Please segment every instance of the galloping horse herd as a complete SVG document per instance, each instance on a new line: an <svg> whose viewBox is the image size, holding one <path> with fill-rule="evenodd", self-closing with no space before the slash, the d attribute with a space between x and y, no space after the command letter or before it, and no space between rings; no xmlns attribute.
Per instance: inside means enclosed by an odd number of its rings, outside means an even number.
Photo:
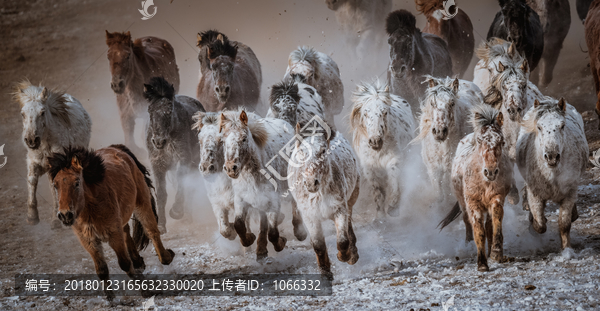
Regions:
<svg viewBox="0 0 600 311"><path fill-rule="evenodd" d="M535 84L548 85L570 22L568 0L502 0L485 42L475 49L472 23L466 13L459 8L455 17L447 20L441 0L416 0L417 9L427 17L426 33L417 28L415 16L404 9L389 13L385 22L390 54L387 81L359 82L353 94L349 119L353 138L349 141L337 130L333 119L344 107L344 88L336 62L329 56L305 45L291 52L282 81L272 86L266 118L257 114L262 83L261 63L249 46L213 29L199 33L197 39L200 78L195 98L178 94L180 81L174 50L166 40L154 37L132 38L130 33L106 32L112 89L116 96L126 143L95 150L88 149L91 133L91 118L77 99L66 93L23 82L18 85L14 96L21 106L24 126L23 139L28 151L28 223L38 224L36 190L39 177L48 172L54 204L52 227L71 226L85 248L93 258L98 276L106 280L109 274L100 243L107 241L117 254L120 268L133 278L141 277L145 264L139 253L151 239L162 264L168 265L176 254L163 246L160 235L166 233L166 173L174 169L179 183L170 218L181 219L187 213L183 177L199 169L222 236L233 241L238 235L244 248L256 242L257 261L266 258L268 241L278 253L287 243L277 227L285 220L279 209L284 201L292 205L294 235L300 242L309 236L322 274L332 277L321 221L333 219L337 233L338 260L352 265L360 258L352 223L352 210L362 186L375 202L378 218L400 215L401 169L406 163L408 145L420 144L422 160L439 201L452 208L440 224L441 229L463 214L467 241L476 240L478 271L488 271L487 258L503 260L502 218L505 199L528 210L533 229L539 233L546 232L545 203L550 200L560 204L559 225L562 248L570 248L570 224L577 219L577 186L589 158L582 117L564 98L545 97ZM584 18L596 91L600 90L600 0L594 0ZM133 134L136 117L148 118L146 146L151 166L148 171L135 156L146 153L134 143ZM480 60L475 67L474 82L462 80L474 52ZM519 193L512 171L516 165L526 184ZM257 215L260 226L258 237L250 231L249 220ZM539 79L530 73L540 64ZM334 8L345 1L327 1ZM600 92L596 110L600 116ZM132 219L133 235L128 224Z"/></svg>

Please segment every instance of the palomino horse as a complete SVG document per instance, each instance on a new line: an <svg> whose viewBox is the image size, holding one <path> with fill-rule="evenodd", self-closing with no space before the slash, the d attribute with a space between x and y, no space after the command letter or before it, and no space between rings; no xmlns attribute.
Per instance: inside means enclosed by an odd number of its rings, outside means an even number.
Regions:
<svg viewBox="0 0 600 311"><path fill-rule="evenodd" d="M169 170L177 169L177 191L174 204L168 214L174 219L180 219L184 216L185 194L184 176L189 173L194 171L198 161L198 143L195 132L191 129L193 122L192 117L196 112L205 110L200 102L193 98L181 95L175 95L174 86L161 77L153 77L148 84L144 84L144 97L150 103L148 110L150 121L147 131L146 145L150 155L150 160L157 187L158 212L159 218L158 222L161 233L166 233L166 225L165 206L167 201L166 180L166 175Z"/></svg>
<svg viewBox="0 0 600 311"><path fill-rule="evenodd" d="M590 6L585 25L585 33L587 46L589 51L591 71L594 79L595 89L598 98L595 109L596 112L600 119L600 1L594 1ZM598 128L600 131L600 122Z"/></svg>
<svg viewBox="0 0 600 311"><path fill-rule="evenodd" d="M68 94L58 91L53 91L41 86L34 86L26 80L18 85L14 94L16 101L20 104L23 121L23 140L27 150L27 159L28 203L27 220L29 224L34 225L39 223L36 194L39 177L47 172L47 157L53 153L62 151L64 147L70 146L87 148L90 140L92 123L90 117L78 100ZM58 203L55 190L51 187L53 199L52 228L57 229L61 227L61 223L56 217L58 210Z"/></svg>
<svg viewBox="0 0 600 311"><path fill-rule="evenodd" d="M471 108L483 102L483 96L478 88L474 83L456 78L436 78L427 76L429 86L426 91L425 99L421 103L421 111L419 127L420 134L410 143L422 142L421 155L427 169L428 174L435 193L439 194L440 201L444 201L451 196L451 182L452 162L454 158L456 149L461 138L473 131L468 119Z"/></svg>
<svg viewBox="0 0 600 311"><path fill-rule="evenodd" d="M296 128L296 140L287 174L289 178L290 189L294 199L298 202L298 206L310 234L311 243L316 254L318 265L322 274L332 278L329 259L321 222L327 219L334 220L337 233L338 260L352 265L356 263L359 258L352 223L352 209L359 195L360 180L359 165L350 145L340 132L331 132L331 135L312 135L309 123L303 129L298 122Z"/></svg>
<svg viewBox="0 0 600 311"><path fill-rule="evenodd" d="M451 18L445 18L444 0L416 0L417 10L425 15L427 22L426 26L422 32L434 34L445 40L448 45L448 49L452 59L452 72L462 77L469 66L472 58L475 45L475 40L473 30L473 26L469 17L462 9L455 7L455 16Z"/></svg>
<svg viewBox="0 0 600 311"><path fill-rule="evenodd" d="M535 84L541 87L545 87L549 85L553 78L553 71L558 59L565 38L568 34L571 22L570 5L568 0L527 0L527 4L538 13L544 33L544 46L543 53L541 57L540 65L537 71L533 72L531 79Z"/></svg>
<svg viewBox="0 0 600 311"><path fill-rule="evenodd" d="M350 123L353 133L353 143L362 167L362 174L366 183L370 187L368 192L372 193L377 207L377 219L385 218L386 207L389 215L398 216L401 193L401 170L406 157L406 146L414 138L415 122L409 103L398 96L390 94L388 86L377 81L371 84L367 83L359 84L353 96L353 105L350 117Z"/></svg>
<svg viewBox="0 0 600 311"><path fill-rule="evenodd" d="M109 273L101 242L107 242L117 255L119 266L130 278L141 278L135 273L141 273L145 268L144 260L137 251L146 247L151 238L160 261L164 266L171 263L175 254L172 250L164 248L159 233L154 199L151 193L152 185L148 171L124 145L112 145L95 151L82 148L64 148L64 154L55 153L48 159L52 183L58 195L59 203L58 218L66 225L72 227L81 244L92 257L98 277L103 281L108 281ZM134 221L133 238L131 237L128 222L133 216ZM107 289L106 294L110 300L115 295Z"/></svg>
<svg viewBox="0 0 600 311"><path fill-rule="evenodd" d="M517 51L525 56L532 71L536 68L543 54L544 46L544 30L538 14L532 8L527 5L526 0L499 0L501 9L496 15L487 35L487 41L494 37L510 41L516 44Z"/></svg>
<svg viewBox="0 0 600 311"><path fill-rule="evenodd" d="M390 46L390 64L388 70L388 82L391 86L391 93L402 97L410 103L414 114L418 111L419 103L425 92L426 85L422 83L424 74L436 77L452 76L452 60L446 42L438 36L421 32L416 26L416 20L413 14L405 10L397 10L388 16L386 22L386 29L389 36L388 42Z"/></svg>
<svg viewBox="0 0 600 311"><path fill-rule="evenodd" d="M440 224L442 229L462 212L466 230L466 237L467 241L475 239L477 250L477 265L479 271L489 271L485 247L487 237L489 258L500 261L503 257L503 243L502 226L504 201L511 188L513 177L512 162L503 150L504 142L502 132L503 114L488 105L480 105L473 108L471 121L474 132L463 138L458 145L452 169L452 181L455 195L458 201L451 212Z"/></svg>
<svg viewBox="0 0 600 311"><path fill-rule="evenodd" d="M267 238L273 244L275 251L280 252L285 246L287 239L279 235L278 223L281 200L294 200L289 196L281 196L287 189L287 161L279 155L279 151L284 149L293 137L293 132L282 130L288 123L279 119L269 118L259 119L253 116L249 117L246 111L242 110L233 114L221 113L219 129L223 134L223 138L225 160L224 169L232 181L234 197L235 216L234 227L244 247L250 246L257 239L253 233L247 232L246 221L249 208L257 210L260 215L260 231L257 243L257 260L264 259L267 255ZM302 222L293 221L295 237L301 241L307 237Z"/></svg>
<svg viewBox="0 0 600 311"><path fill-rule="evenodd" d="M235 109L244 106L252 110L256 109L260 98L260 89L262 82L261 66L253 51L241 42L231 41L224 35L218 32L215 38L215 31L199 34L198 43L200 50L199 56L200 64L200 79L197 89L197 97L203 104L207 111L216 112L225 109Z"/></svg>
<svg viewBox="0 0 600 311"><path fill-rule="evenodd" d="M117 103L119 110L120 118L125 137L125 144L136 153L144 153L135 143L134 136L135 119L139 117L147 119L148 102L144 99L143 92L144 83L148 83L151 77L162 76L170 83L174 85L175 92L178 92L180 82L178 69L173 48L167 41L154 37L144 37L132 40L130 32L122 33L110 33L106 30L106 43L108 47L108 57L112 76L111 87L117 97Z"/></svg>
<svg viewBox="0 0 600 311"><path fill-rule="evenodd" d="M290 54L288 60L288 65L284 79L289 79L294 75L302 75L305 79L305 83L315 88L318 94L322 97L322 101L325 111L325 119L330 126L334 126L334 116L342 112L344 104L343 87L338 66L328 55L317 51L311 47L304 46L299 47ZM294 122L291 126L295 126Z"/></svg>
<svg viewBox="0 0 600 311"><path fill-rule="evenodd" d="M546 219L544 212L547 199L560 204L558 221L562 249L571 248L570 233L571 223L577 219L578 215L576 206L578 186L587 166L589 150L584 130L584 124L580 114L562 98L558 100L548 97L541 101L536 100L534 105L525 116L517 144L517 164L526 184L523 194L523 208L530 210L529 219L535 231L543 234L546 230Z"/></svg>

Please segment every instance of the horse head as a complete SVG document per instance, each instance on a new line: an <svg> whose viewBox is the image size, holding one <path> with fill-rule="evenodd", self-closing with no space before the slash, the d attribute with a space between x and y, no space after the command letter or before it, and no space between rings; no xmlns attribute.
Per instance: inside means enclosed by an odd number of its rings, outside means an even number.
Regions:
<svg viewBox="0 0 600 311"><path fill-rule="evenodd" d="M134 49L134 43L132 40L130 32L122 33L114 32L116 33L110 33L106 30L106 42L109 48L107 55L109 61L111 74L112 75L111 86L112 90L117 94L122 94L125 89L127 80L133 70L135 56Z"/></svg>
<svg viewBox="0 0 600 311"><path fill-rule="evenodd" d="M472 120L476 145L476 151L480 157L482 169L481 172L485 180L490 181L494 181L500 173L500 167L503 148L505 143L502 132L503 118L503 114L499 111L487 105L474 108L473 116Z"/></svg>
<svg viewBox="0 0 600 311"><path fill-rule="evenodd" d="M290 80L281 82L275 85L271 88L270 103L270 107L274 117L286 121L291 124L296 124L297 120L297 109L300 102L300 98L298 84L290 79Z"/></svg>
<svg viewBox="0 0 600 311"><path fill-rule="evenodd" d="M358 86L358 90L354 93L355 103L351 112L350 120L352 128L359 131L360 134L366 136L365 138L368 143L369 147L376 151L382 150L384 143L384 139L387 133L387 120L392 100L389 93L389 86L376 83L372 85L363 84Z"/></svg>
<svg viewBox="0 0 600 311"><path fill-rule="evenodd" d="M229 176L234 179L238 178L240 173L249 162L252 156L256 156L257 148L262 148L266 144L268 137L266 130L263 124L252 120L252 123L249 123L249 116L243 109L241 112L225 113L221 113L219 125L219 131L223 136L224 157L225 161L223 168Z"/></svg>
<svg viewBox="0 0 600 311"><path fill-rule="evenodd" d="M348 1L349 0L325 0L326 3L328 8L331 10L336 11L340 6Z"/></svg>
<svg viewBox="0 0 600 311"><path fill-rule="evenodd" d="M229 40L224 40L226 39L219 35L217 39L208 45L208 56L210 69L212 73L212 77L214 85L214 89L215 95L220 103L223 104L227 102L231 93L231 85L233 85L233 79L237 53L238 49L237 45L232 45Z"/></svg>
<svg viewBox="0 0 600 311"><path fill-rule="evenodd" d="M386 30L389 36L388 41L390 48L390 71L395 78L404 78L413 68L415 53L415 34L418 30L416 27L416 19L411 13L405 10L399 10L389 14L386 21Z"/></svg>
<svg viewBox="0 0 600 311"><path fill-rule="evenodd" d="M24 128L23 135L23 140L27 147L33 150L38 149L44 136L47 125L47 120L49 112L49 108L47 102L51 92L45 87L39 87L33 86L27 82L24 82L19 85L15 94L16 99L21 105L21 115L23 119L23 124Z"/></svg>
<svg viewBox="0 0 600 311"><path fill-rule="evenodd" d="M445 79L440 79L429 77L429 84L425 101L430 113L432 134L437 141L445 141L449 134L449 130L455 125L455 115L454 110L458 96L457 95L459 88L459 82L458 78L454 79L449 78Z"/></svg>
<svg viewBox="0 0 600 311"><path fill-rule="evenodd" d="M566 107L567 103L563 97L558 100L548 97L541 102L536 100L534 106L534 116L533 121L535 127L531 126L529 128L533 127L532 129L536 134L536 144L548 168L555 168L560 164L561 158L565 143Z"/></svg>
<svg viewBox="0 0 600 311"><path fill-rule="evenodd" d="M200 149L200 159L198 169L204 174L211 174L221 170L223 166L223 148L219 131L219 114L211 112L197 112L192 119L196 120L193 129L198 129L198 138Z"/></svg>
<svg viewBox="0 0 600 311"><path fill-rule="evenodd" d="M526 59L523 59L520 64L510 65L504 65L500 60L497 70L499 74L495 77L493 82L494 88L500 92L504 107L508 113L511 121L520 121L524 114L527 106L528 79L529 75L529 67Z"/></svg>
<svg viewBox="0 0 600 311"><path fill-rule="evenodd" d="M174 109L175 109L174 102L175 100L174 89L173 85L169 83L162 77L152 77L149 84L144 84L144 96L150 103L148 109L150 120L148 131L149 135L151 135L151 141L155 148L159 149L163 149L166 145L174 126L177 122Z"/></svg>

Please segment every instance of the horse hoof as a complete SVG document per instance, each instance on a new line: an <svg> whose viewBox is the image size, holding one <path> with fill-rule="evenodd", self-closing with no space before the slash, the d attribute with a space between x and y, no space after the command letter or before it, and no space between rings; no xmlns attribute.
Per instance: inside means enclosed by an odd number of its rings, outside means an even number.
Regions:
<svg viewBox="0 0 600 311"><path fill-rule="evenodd" d="M294 226L294 234L298 241L304 241L307 237L307 233L305 228L304 225L301 224L297 226Z"/></svg>
<svg viewBox="0 0 600 311"><path fill-rule="evenodd" d="M51 229L54 230L62 229L63 227L62 222L57 219L53 219L51 223Z"/></svg>
<svg viewBox="0 0 600 311"><path fill-rule="evenodd" d="M285 237L279 237L278 243L274 244L273 245L276 252L281 252L285 247L287 240Z"/></svg>
<svg viewBox="0 0 600 311"><path fill-rule="evenodd" d="M334 276L332 272L328 269L321 269L321 275L328 279L329 281L333 281L334 280Z"/></svg>
<svg viewBox="0 0 600 311"><path fill-rule="evenodd" d="M514 187L512 187L508 195L508 200L511 205L517 205L519 202L520 198L518 192L518 190Z"/></svg>
<svg viewBox="0 0 600 311"><path fill-rule="evenodd" d="M265 253L257 253L256 256L256 261L260 263L263 263L266 259L268 256L268 252L263 252Z"/></svg>
<svg viewBox="0 0 600 311"><path fill-rule="evenodd" d="M30 226L31 225L37 225L39 222L39 218L37 214L34 216L29 216L28 214L27 221Z"/></svg>
<svg viewBox="0 0 600 311"><path fill-rule="evenodd" d="M228 229L222 232L221 231L221 235L229 240L235 240L237 234L234 229L230 228L228 228Z"/></svg>
<svg viewBox="0 0 600 311"><path fill-rule="evenodd" d="M158 228L160 235L166 234L167 232L166 225L162 224L158 224Z"/></svg>
<svg viewBox="0 0 600 311"><path fill-rule="evenodd" d="M183 210L179 211L175 208L171 208L171 210L169 212L169 216L173 219L178 220L183 218L184 214Z"/></svg>
<svg viewBox="0 0 600 311"><path fill-rule="evenodd" d="M490 255L490 258L498 262L502 262L503 257L503 253L500 251L495 251L493 249Z"/></svg>
<svg viewBox="0 0 600 311"><path fill-rule="evenodd" d="M489 271L489 267L488 266L484 264L480 264L480 266L479 264L477 270L481 272L487 272Z"/></svg>
<svg viewBox="0 0 600 311"><path fill-rule="evenodd" d="M387 212L389 216L396 217L400 215L400 211L399 206L390 206Z"/></svg>
<svg viewBox="0 0 600 311"><path fill-rule="evenodd" d="M246 233L246 239L241 239L241 243L243 247L248 247L252 245L256 239L256 238L255 234L251 233Z"/></svg>
<svg viewBox="0 0 600 311"><path fill-rule="evenodd" d="M359 257L359 255L356 249L354 249L350 258L347 262L349 265L353 265L358 261Z"/></svg>
<svg viewBox="0 0 600 311"><path fill-rule="evenodd" d="M164 265L169 265L173 260L175 256L175 253L170 249L166 249L166 250L169 254L170 255L169 258L160 258L162 259L161 263ZM165 256L163 257L168 257L166 256Z"/></svg>
<svg viewBox="0 0 600 311"><path fill-rule="evenodd" d="M337 257L340 262L348 262L351 256L351 255L349 251L346 252L338 251Z"/></svg>

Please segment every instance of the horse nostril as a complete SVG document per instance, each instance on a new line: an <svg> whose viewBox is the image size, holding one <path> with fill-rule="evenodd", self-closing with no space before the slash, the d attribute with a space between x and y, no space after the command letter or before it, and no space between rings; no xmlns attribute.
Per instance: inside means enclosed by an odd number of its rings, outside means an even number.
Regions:
<svg viewBox="0 0 600 311"><path fill-rule="evenodd" d="M225 93L228 93L230 91L230 87L228 86L226 86L225 89Z"/></svg>
<svg viewBox="0 0 600 311"><path fill-rule="evenodd" d="M548 154L544 154L545 161L546 160L548 160Z"/></svg>
<svg viewBox="0 0 600 311"><path fill-rule="evenodd" d="M488 169L484 169L484 174L485 176L489 176L489 172Z"/></svg>
<svg viewBox="0 0 600 311"><path fill-rule="evenodd" d="M57 213L57 217L60 221L64 221L64 215L60 212Z"/></svg>
<svg viewBox="0 0 600 311"><path fill-rule="evenodd" d="M434 127L432 130L432 132L435 136L437 132L437 131Z"/></svg>
<svg viewBox="0 0 600 311"><path fill-rule="evenodd" d="M120 81L118 85L120 87L118 88L123 88L124 86L124 82L122 81Z"/></svg>
<svg viewBox="0 0 600 311"><path fill-rule="evenodd" d="M442 130L442 135L446 135L448 131L448 128L446 127L445 126Z"/></svg>
<svg viewBox="0 0 600 311"><path fill-rule="evenodd" d="M226 165L223 165L223 169L224 171L228 171L228 169Z"/></svg>
<svg viewBox="0 0 600 311"><path fill-rule="evenodd" d="M209 172L213 172L215 168L214 169L214 165L211 164L208 168Z"/></svg>
<svg viewBox="0 0 600 311"><path fill-rule="evenodd" d="M497 167L494 172L494 175L497 175L499 173L499 169Z"/></svg>
<svg viewBox="0 0 600 311"><path fill-rule="evenodd" d="M555 158L556 161L559 161L560 157L560 154L557 154Z"/></svg>
<svg viewBox="0 0 600 311"><path fill-rule="evenodd" d="M237 171L237 167L238 169L237 165L233 165L232 169L234 172Z"/></svg>
<svg viewBox="0 0 600 311"><path fill-rule="evenodd" d="M72 220L74 216L74 213L72 211L68 211L65 216L67 220Z"/></svg>

